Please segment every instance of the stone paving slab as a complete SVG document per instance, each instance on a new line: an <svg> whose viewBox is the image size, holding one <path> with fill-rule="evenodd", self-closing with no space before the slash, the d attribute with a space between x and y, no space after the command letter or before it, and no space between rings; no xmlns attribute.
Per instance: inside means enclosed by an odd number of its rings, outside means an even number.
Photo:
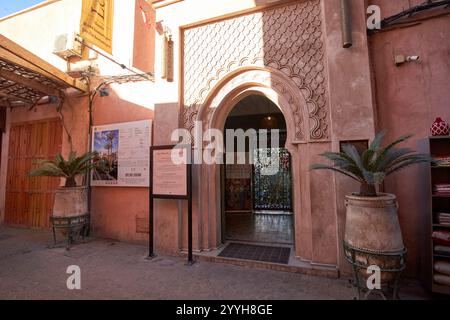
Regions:
<svg viewBox="0 0 450 320"><path fill-rule="evenodd" d="M0 299L184 299L188 300L215 299L225 300L234 299L275 299L305 299L309 300L326 299L353 299L355 292L346 279L331 279L269 270L265 270L201 261L190 267L185 265L185 260L178 257L160 256L151 261L146 260L147 247L140 245L130 244L104 239L89 239L87 243L75 245L69 252L62 248L47 248L51 243L51 233L45 230L36 230L18 229L0 226ZM81 269L81 290L67 290L66 283L69 276L66 272L68 265L78 265ZM402 287L401 296L405 299L422 299L428 297L421 288L409 282Z"/></svg>

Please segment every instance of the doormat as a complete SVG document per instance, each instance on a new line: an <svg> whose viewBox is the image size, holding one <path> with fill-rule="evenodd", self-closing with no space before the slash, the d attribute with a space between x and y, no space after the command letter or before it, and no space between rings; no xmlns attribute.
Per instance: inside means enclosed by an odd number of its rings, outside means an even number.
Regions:
<svg viewBox="0 0 450 320"><path fill-rule="evenodd" d="M290 248L283 247L279 247L265 246L245 244L235 243L229 243L226 247L218 256L222 257L258 261L275 263L284 264L288 264L289 259L290 255Z"/></svg>

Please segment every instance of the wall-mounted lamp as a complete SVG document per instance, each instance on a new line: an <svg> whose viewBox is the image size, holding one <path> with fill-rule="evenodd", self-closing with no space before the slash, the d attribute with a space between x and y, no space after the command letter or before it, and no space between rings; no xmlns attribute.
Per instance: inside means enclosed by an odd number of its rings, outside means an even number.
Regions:
<svg viewBox="0 0 450 320"><path fill-rule="evenodd" d="M51 96L48 97L48 103L53 104L53 103L57 103L59 100L60 99L56 96L51 95Z"/></svg>
<svg viewBox="0 0 450 320"><path fill-rule="evenodd" d="M420 56L415 56L417 55L411 56L410 56L399 55L395 56L395 65L398 67L405 63L410 62L416 62L420 60Z"/></svg>
<svg viewBox="0 0 450 320"><path fill-rule="evenodd" d="M101 88L99 91L100 97L104 97L109 96L109 88Z"/></svg>

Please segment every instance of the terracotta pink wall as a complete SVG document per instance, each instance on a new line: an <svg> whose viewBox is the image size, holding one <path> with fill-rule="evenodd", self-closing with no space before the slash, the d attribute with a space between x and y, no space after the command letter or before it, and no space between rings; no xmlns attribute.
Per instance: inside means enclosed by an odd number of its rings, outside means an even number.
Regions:
<svg viewBox="0 0 450 320"><path fill-rule="evenodd" d="M415 135L406 145L415 149L419 140L427 137L430 133L429 129L435 118L439 116L450 122L450 21L447 16L425 21L413 27L393 30L375 35L370 37L370 43L374 76L376 80L376 93L378 128L389 130L386 140L391 140L401 135L411 133ZM419 167L413 167L394 175L386 180L385 191L396 194L400 205L399 216L405 243L409 251L407 273L412 276L418 276L421 272L419 266L422 259L420 249L422 241L428 241L420 237L421 231L425 226L420 223L421 216L428 213L419 211L423 182L419 178ZM371 1L375 4L381 5L383 16L388 16L399 12L408 7L409 2L416 4L424 1L408 1ZM417 63L408 63L396 68L393 57L398 54L407 55L421 55L421 61Z"/></svg>
<svg viewBox="0 0 450 320"><path fill-rule="evenodd" d="M144 72L154 72L155 48L155 31L154 27L155 13L153 8L144 0L136 0L135 9L134 41L133 60L133 66ZM147 12L146 17L143 13L143 10Z"/></svg>
<svg viewBox="0 0 450 320"><path fill-rule="evenodd" d="M148 188L97 187L92 187L92 195L91 219L93 233L98 236L125 241L147 241L148 237L147 233L138 232L137 223L138 219L146 225L148 220ZM154 107L153 98L155 91L151 82L140 82L109 85L109 96L105 97L96 96L93 107L93 126L150 119L154 119ZM134 38L132 51L132 65L143 72L152 72L154 68L154 15L147 16L153 21L145 21L142 14L141 7L146 7L145 0L135 0L134 22L129 20L129 24L134 24ZM98 83L94 81L95 85L91 85L92 90Z"/></svg>
<svg viewBox="0 0 450 320"><path fill-rule="evenodd" d="M319 149L315 154L332 150L338 153L340 146L339 141L353 140L372 139L375 131L373 98L369 57L369 50L367 42L365 13L366 9L363 1L352 1L352 28L353 46L347 50L342 47L341 18L340 11L340 0L327 0L322 2L324 9L326 40L326 58L328 65L330 112L331 116L331 145ZM329 238L333 226L337 235L334 241L337 263L341 272L348 274L352 271L344 257L342 246L345 228L345 212L344 199L345 195L358 190L358 184L349 178L334 174L330 180L324 180L323 176L318 175L314 177L315 188L313 205L318 215L328 211L332 208L336 222L331 224L330 212L322 218L329 223L326 230ZM313 240L313 245L316 249L317 254L323 254L320 247L321 239L321 234L318 229ZM322 191L325 185L332 186L334 194L328 194ZM323 163L324 159L316 156L313 163Z"/></svg>
<svg viewBox="0 0 450 320"><path fill-rule="evenodd" d="M344 194L357 190L357 185L348 180L327 172L309 172L309 165L323 160L317 155L328 150L338 151L340 140L363 139L371 139L374 135L374 114L369 55L366 32L364 3L355 1L353 6L354 32L354 47L350 49L342 49L340 10L340 0L321 1L325 47L324 63L328 79L328 96L329 111L328 118L330 125L329 136L319 142L299 145L298 149L301 160L302 183L309 184L304 187L310 191L311 197L300 195L308 212L301 215L306 218L301 221L296 221L296 252L300 257L315 263L332 265L344 269L347 264L340 253L345 222ZM236 11L249 9L257 5L268 4L269 1L234 1L205 1L208 9L199 6L203 1L185 1L157 10L157 20L163 20L170 28L174 34L176 56L180 52L178 46L183 44L179 38L179 30L181 26L217 16L229 15L236 7ZM194 208L194 248L207 249L217 246L214 230L220 233L220 224L216 225L208 216L208 211L216 200L213 196L208 202ZM172 230L178 229L178 238L182 248L186 248L185 221L179 216L186 211L175 204L165 204L160 221ZM158 77L159 56L157 50L157 60L156 64L157 78L156 85L169 92L169 86L172 91L163 97L172 103L180 84L178 75L172 84L163 83ZM199 7L190 15L185 15L186 8L190 5ZM195 185L194 196L199 192L208 192L208 190L197 190ZM177 64L182 57L175 56ZM158 125L157 118L154 126Z"/></svg>
<svg viewBox="0 0 450 320"><path fill-rule="evenodd" d="M92 198L91 221L94 234L98 236L116 239L126 241L142 241L148 239L146 233L136 233L136 219L146 219L148 215L148 188L101 187L92 187ZM103 97L97 96L94 101L93 114L93 122L94 126L125 122L153 119L153 105L139 105L123 99L120 94L124 91L133 90L133 86L129 84L124 85L117 85L110 87L109 96ZM136 90L136 95L146 93L141 90ZM146 94L151 94L151 90L148 90Z"/></svg>

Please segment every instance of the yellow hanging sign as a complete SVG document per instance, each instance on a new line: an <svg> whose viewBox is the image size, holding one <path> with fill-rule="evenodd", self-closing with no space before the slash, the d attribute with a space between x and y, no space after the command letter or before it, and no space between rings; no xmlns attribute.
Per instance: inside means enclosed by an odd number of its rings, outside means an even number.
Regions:
<svg viewBox="0 0 450 320"><path fill-rule="evenodd" d="M82 12L80 26L80 35L83 39L92 44L95 45L109 53L112 54L112 42L113 20L114 0L83 0L82 5Z"/></svg>

